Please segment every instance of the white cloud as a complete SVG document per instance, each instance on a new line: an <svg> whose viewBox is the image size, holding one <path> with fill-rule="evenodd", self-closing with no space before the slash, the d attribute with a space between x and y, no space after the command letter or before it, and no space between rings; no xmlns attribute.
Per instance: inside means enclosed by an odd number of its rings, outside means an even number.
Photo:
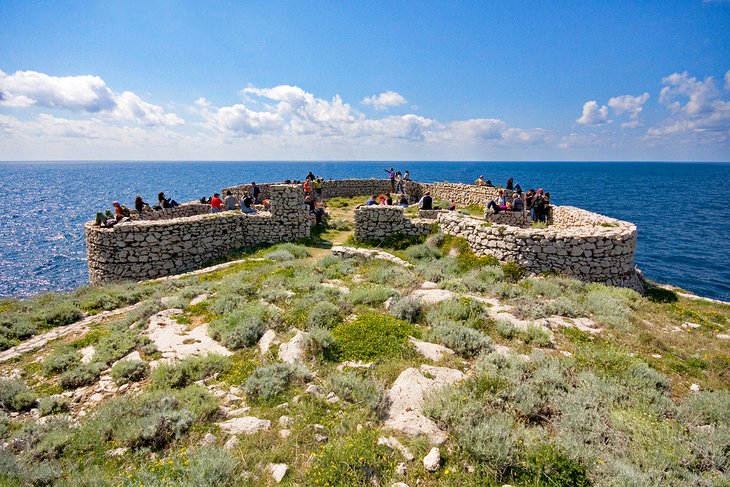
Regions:
<svg viewBox="0 0 730 487"><path fill-rule="evenodd" d="M674 142L682 144L710 144L726 143L730 138L730 101L723 99L721 91L712 77L707 77L701 81L685 72L673 74L664 78L662 82L665 86L660 93L660 102L670 110L670 116L659 124L649 129L646 134L646 139L655 141L660 138L665 142Z"/></svg>
<svg viewBox="0 0 730 487"><path fill-rule="evenodd" d="M579 125L589 125L593 126L606 124L611 122L608 118L608 109L605 105L601 106L594 100L588 101L583 105L582 114L576 121Z"/></svg>
<svg viewBox="0 0 730 487"><path fill-rule="evenodd" d="M646 92L638 96L626 95L618 96L610 98L607 105L612 108L616 116L620 116L626 112L632 120L637 119L643 108L643 106L649 98L649 93Z"/></svg>
<svg viewBox="0 0 730 487"><path fill-rule="evenodd" d="M365 105L373 106L376 110L381 111L387 110L388 108L402 105L408 102L403 96L396 92L392 91L388 91L379 94L364 98L361 103Z"/></svg>
<svg viewBox="0 0 730 487"><path fill-rule="evenodd" d="M724 86L726 90L730 90L730 70L729 70L725 73L724 78Z"/></svg>
<svg viewBox="0 0 730 487"><path fill-rule="evenodd" d="M100 77L90 75L57 77L33 71L17 71L9 76L0 70L0 106L19 108L35 107L67 110L79 113L99 114L120 121L130 121L150 126L179 125L185 122L177 115L165 112L162 107L145 102L132 92L126 91L120 94L114 93Z"/></svg>

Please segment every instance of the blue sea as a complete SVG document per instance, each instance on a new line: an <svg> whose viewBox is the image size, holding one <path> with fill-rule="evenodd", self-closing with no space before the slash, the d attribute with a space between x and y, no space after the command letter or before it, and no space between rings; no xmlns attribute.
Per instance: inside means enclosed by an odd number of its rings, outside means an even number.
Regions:
<svg viewBox="0 0 730 487"><path fill-rule="evenodd" d="M638 228L637 264L650 279L682 287L703 296L730 301L730 203L726 186L730 180L730 163L558 162L267 162L12 162L0 163L0 296L23 297L50 290L69 290L88 282L83 224L102 209L110 208L114 199L131 206L137 193L153 203L159 190L181 203L209 195L223 187L254 181L261 183L303 178L310 170L326 179L386 177L385 169L392 165L398 170L410 170L412 179L424 182L442 181L472 183L480 174L502 186L510 176L524 188L541 188L551 193L551 201L560 205L571 205L635 223Z"/></svg>

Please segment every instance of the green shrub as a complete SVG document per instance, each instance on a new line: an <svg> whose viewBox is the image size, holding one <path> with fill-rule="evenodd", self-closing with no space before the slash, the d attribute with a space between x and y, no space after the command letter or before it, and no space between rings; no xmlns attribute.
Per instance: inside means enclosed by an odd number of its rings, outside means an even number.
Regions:
<svg viewBox="0 0 730 487"><path fill-rule="evenodd" d="M389 298L398 295L398 292L394 289L389 287L375 286L371 285L367 286L363 285L352 290L350 294L347 297L348 301L353 304L363 304L373 306L381 304Z"/></svg>
<svg viewBox="0 0 730 487"><path fill-rule="evenodd" d="M284 249L277 249L267 253L264 257L276 261L289 261L297 259L292 253Z"/></svg>
<svg viewBox="0 0 730 487"><path fill-rule="evenodd" d="M225 315L211 322L209 326L208 333L214 340L220 341L226 346L233 349L245 348L253 345L258 341L265 331L268 325L269 317L269 310L268 306L257 303L242 306L236 311Z"/></svg>
<svg viewBox="0 0 730 487"><path fill-rule="evenodd" d="M232 328L226 331L222 338L222 343L229 349L234 350L249 347L257 343L266 330L266 324L255 317L248 317Z"/></svg>
<svg viewBox="0 0 730 487"><path fill-rule="evenodd" d="M515 425L513 418L505 413L498 413L463 429L460 433L458 439L459 445L474 458L481 462L498 477L516 465L518 451L517 436L514 431Z"/></svg>
<svg viewBox="0 0 730 487"><path fill-rule="evenodd" d="M135 348L137 344L137 336L135 331L129 329L129 326L122 322L113 329L111 333L101 338L94 349L96 349L93 360L106 366L110 365L125 356Z"/></svg>
<svg viewBox="0 0 730 487"><path fill-rule="evenodd" d="M44 374L47 375L55 374L63 372L79 364L80 363L81 355L76 351L69 347L61 347L43 360L42 366Z"/></svg>
<svg viewBox="0 0 730 487"><path fill-rule="evenodd" d="M617 293L613 289L602 286L590 285L583 299L583 304L586 310L593 315L594 319L602 324L613 327L623 331L629 330L631 325L630 318L632 313L631 304L633 304L634 300L625 295ZM632 291L636 296L638 299L638 294Z"/></svg>
<svg viewBox="0 0 730 487"><path fill-rule="evenodd" d="M314 455L305 473L305 485L312 485L350 486L355 485L384 485L390 477L397 460L395 453L390 449L377 444L378 432L371 430L366 429L348 436L341 436L328 443L321 451Z"/></svg>
<svg viewBox="0 0 730 487"><path fill-rule="evenodd" d="M712 424L730 426L730 392L722 390L716 391L702 391L687 396L681 405L679 411L682 418L689 422L697 425Z"/></svg>
<svg viewBox="0 0 730 487"><path fill-rule="evenodd" d="M523 278L526 273L524 268L519 264L515 262L507 262L501 266L504 274L504 279L510 282L516 282Z"/></svg>
<svg viewBox="0 0 730 487"><path fill-rule="evenodd" d="M318 327L314 327L309 329L306 335L306 347L313 356L321 356L326 359L332 358L335 345L335 340L330 330L326 328Z"/></svg>
<svg viewBox="0 0 730 487"><path fill-rule="evenodd" d="M385 411L387 404L384 387L373 380L364 379L354 373L348 372L334 372L329 377L330 382L335 393L339 396L348 401L358 404L363 404L380 415Z"/></svg>
<svg viewBox="0 0 730 487"><path fill-rule="evenodd" d="M412 284L414 279L412 275L405 269L399 266L390 265L386 266L381 265L369 271L367 274L368 279L375 284L386 285L398 287L406 287Z"/></svg>
<svg viewBox="0 0 730 487"><path fill-rule="evenodd" d="M38 404L38 408L40 416L45 416L69 412L70 408L69 400L63 396L55 395L41 398Z"/></svg>
<svg viewBox="0 0 730 487"><path fill-rule="evenodd" d="M31 314L31 321L41 329L46 329L69 324L75 322L83 317L82 311L70 301L59 297L57 297L47 304L39 306Z"/></svg>
<svg viewBox="0 0 730 487"><path fill-rule="evenodd" d="M156 461L145 463L132 475L128 477L125 486L165 486L172 485L190 487L201 487L205 486L224 487L240 485L240 476L236 475L237 461L230 451L214 446L200 446L190 450L182 449Z"/></svg>
<svg viewBox="0 0 730 487"><path fill-rule="evenodd" d="M12 379L0 379L0 409L5 411L18 412L26 411L34 406L36 402L36 396L34 392L30 390L22 380Z"/></svg>
<svg viewBox="0 0 730 487"><path fill-rule="evenodd" d="M151 373L151 381L152 387L156 389L179 388L186 387L197 381L202 380L215 374L223 373L230 369L231 365L229 358L218 355L211 354L206 356L196 357L189 357L177 363L163 363L157 366Z"/></svg>
<svg viewBox="0 0 730 487"><path fill-rule="evenodd" d="M474 300L466 298L456 298L444 301L435 305L427 314L427 320L429 324L436 325L445 321L469 321L467 320L479 321L484 318L483 308L481 304Z"/></svg>
<svg viewBox="0 0 730 487"><path fill-rule="evenodd" d="M312 376L310 372L303 366L280 363L273 364L256 368L246 381L243 387L245 392L251 399L266 402L270 402L282 395L289 387L292 383L310 380Z"/></svg>
<svg viewBox="0 0 730 487"><path fill-rule="evenodd" d="M417 261L421 261L426 260L426 261L438 259L442 257L441 253L438 248L425 244L419 244L408 247L405 251L405 254L408 259Z"/></svg>
<svg viewBox="0 0 730 487"><path fill-rule="evenodd" d="M149 375L150 367L146 362L139 360L121 360L114 365L111 370L111 376L117 385L133 382L137 382L143 379Z"/></svg>
<svg viewBox="0 0 730 487"><path fill-rule="evenodd" d="M581 487L589 487L591 484L585 468L579 461L570 457L555 444L543 444L528 453L524 462L517 470L515 478L519 485L547 485Z"/></svg>
<svg viewBox="0 0 730 487"><path fill-rule="evenodd" d="M144 335L139 335L136 339L136 347L139 352L144 355L150 357L156 356L159 352L155 343L148 336Z"/></svg>
<svg viewBox="0 0 730 487"><path fill-rule="evenodd" d="M318 327L321 328L329 329L333 327L342 320L340 307L328 301L316 301L309 310L307 318L307 329Z"/></svg>
<svg viewBox="0 0 730 487"><path fill-rule="evenodd" d="M351 322L338 325L333 331L337 349L337 356L339 360L370 360L380 357L391 357L405 354L409 349L407 342L408 336L415 334L415 328L410 324L387 315L371 312L360 316Z"/></svg>
<svg viewBox="0 0 730 487"><path fill-rule="evenodd" d="M59 380L60 385L65 389L72 389L93 384L98 380L102 369L98 363L94 363L90 364L81 364L67 370L60 375Z"/></svg>
<svg viewBox="0 0 730 487"><path fill-rule="evenodd" d="M472 328L459 325L455 323L449 323L434 326L426 335L426 338L441 344L451 349L458 354L465 357L472 357L484 350L491 350L493 342L489 337Z"/></svg>
<svg viewBox="0 0 730 487"><path fill-rule="evenodd" d="M495 323L495 327L498 333L503 337L507 339L513 339L519 334L519 330L509 321L505 320L497 320Z"/></svg>
<svg viewBox="0 0 730 487"><path fill-rule="evenodd" d="M522 336L525 342L539 347L552 347L552 338L551 334L548 330L541 326L529 324L525 332Z"/></svg>
<svg viewBox="0 0 730 487"><path fill-rule="evenodd" d="M653 302L662 303L673 303L678 301L678 295L674 291L662 288L655 285L652 285L644 281L644 296L649 300Z"/></svg>
<svg viewBox="0 0 730 487"><path fill-rule="evenodd" d="M389 311L395 317L412 323L416 322L420 316L422 311L422 305L420 299L408 296L410 297L404 297L397 300L390 306Z"/></svg>

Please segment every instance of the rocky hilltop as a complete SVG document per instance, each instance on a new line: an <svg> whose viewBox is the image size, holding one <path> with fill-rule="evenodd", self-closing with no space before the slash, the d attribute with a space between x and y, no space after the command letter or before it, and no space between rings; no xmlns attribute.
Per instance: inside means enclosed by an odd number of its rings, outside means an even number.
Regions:
<svg viewBox="0 0 730 487"><path fill-rule="evenodd" d="M43 294L27 300L0 300L0 485L118 486L359 485L403 486L472 485L727 485L730 468L730 306L642 281L643 292L581 281L555 273L528 272L526 266L475 253L466 238L440 232L438 223L410 236L387 235L378 241L353 238L353 213L361 198L331 197L328 224L313 226L311 236L293 243L267 244L226 256L224 262L187 273L140 282L120 282L80 288L69 294Z"/></svg>

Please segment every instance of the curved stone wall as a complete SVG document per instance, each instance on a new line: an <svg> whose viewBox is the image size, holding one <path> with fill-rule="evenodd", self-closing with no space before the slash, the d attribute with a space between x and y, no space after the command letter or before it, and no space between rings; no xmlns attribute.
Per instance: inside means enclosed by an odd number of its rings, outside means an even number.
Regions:
<svg viewBox="0 0 730 487"><path fill-rule="evenodd" d="M116 280L143 280L182 272L196 268L229 252L265 242L272 243L301 239L309 236L311 224L308 211L304 208L302 195L297 185L271 185L271 211L248 215L235 211L212 214L208 213L176 218L145 220L133 220L118 224L111 228L95 227L90 221L85 226L90 283L101 283Z"/></svg>
<svg viewBox="0 0 730 487"><path fill-rule="evenodd" d="M436 222L432 219L428 220L422 219L410 219L404 218L404 208L397 206L382 206L374 205L357 207L354 213L355 225L355 238L362 241L371 240L383 240L386 236L398 234L416 236L430 233Z"/></svg>

